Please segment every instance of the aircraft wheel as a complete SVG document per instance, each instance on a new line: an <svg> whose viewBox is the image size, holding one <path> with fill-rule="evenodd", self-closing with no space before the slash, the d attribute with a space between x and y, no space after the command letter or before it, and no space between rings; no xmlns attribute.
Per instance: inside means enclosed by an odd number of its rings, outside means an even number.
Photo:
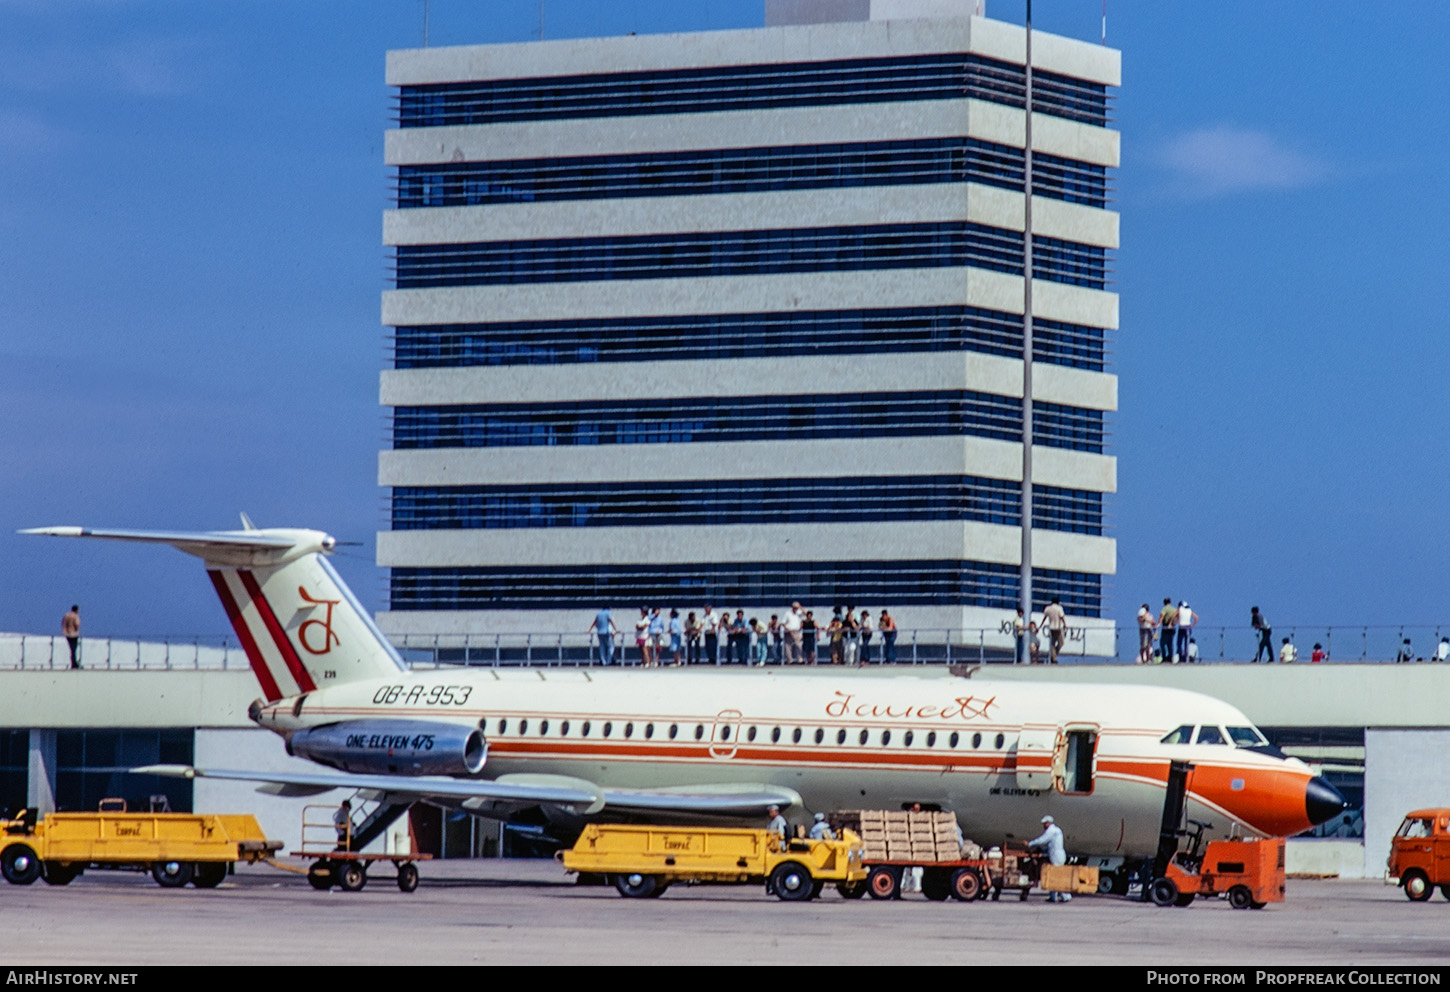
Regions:
<svg viewBox="0 0 1450 992"><path fill-rule="evenodd" d="M983 893L982 883L980 877L972 868L959 868L952 875L950 881L951 896L955 899L961 901L971 901L981 897Z"/></svg>
<svg viewBox="0 0 1450 992"><path fill-rule="evenodd" d="M42 864L42 878L47 884L56 885L67 885L82 873L82 868L72 863L66 862L49 861Z"/></svg>
<svg viewBox="0 0 1450 992"><path fill-rule="evenodd" d="M950 875L943 870L928 868L923 873L921 881L921 891L926 898L933 901L945 901L950 897L952 888L952 880Z"/></svg>
<svg viewBox="0 0 1450 992"><path fill-rule="evenodd" d="M345 891L355 892L363 889L366 883L366 871L364 865L356 861L349 861L340 865L336 872L337 884Z"/></svg>
<svg viewBox="0 0 1450 992"><path fill-rule="evenodd" d="M1179 896L1179 892L1176 885L1170 878L1160 878L1151 883L1149 893L1151 901L1159 907L1167 907L1175 904Z"/></svg>
<svg viewBox="0 0 1450 992"><path fill-rule="evenodd" d="M309 884L315 889L324 891L329 889L337 882L333 864L326 860L318 860L311 865L307 875Z"/></svg>
<svg viewBox="0 0 1450 992"><path fill-rule="evenodd" d="M192 883L196 888L214 888L218 886L226 879L229 865L225 862L198 862L194 867Z"/></svg>
<svg viewBox="0 0 1450 992"><path fill-rule="evenodd" d="M42 863L30 846L17 843L6 847L0 855L0 873L10 883L20 885L28 885L40 878L43 872Z"/></svg>
<svg viewBox="0 0 1450 992"><path fill-rule="evenodd" d="M647 898L654 895L659 886L659 876L637 873L617 874L612 877L613 884L622 896L630 898Z"/></svg>
<svg viewBox="0 0 1450 992"><path fill-rule="evenodd" d="M171 861L153 863L151 870L152 877L161 887L170 888L178 888L187 885L192 879L194 873L192 864L183 862Z"/></svg>
<svg viewBox="0 0 1450 992"><path fill-rule="evenodd" d="M1228 893L1228 900L1232 909L1248 909L1253 901L1251 892L1247 886L1239 884L1231 887Z"/></svg>
<svg viewBox="0 0 1450 992"><path fill-rule="evenodd" d="M419 873L416 866L410 862L398 865L397 876L397 884L399 889L406 893L415 891L419 882Z"/></svg>
<svg viewBox="0 0 1450 992"><path fill-rule="evenodd" d="M862 898L866 894L867 888L867 884L864 879L857 882L851 883L843 882L836 885L837 890L843 898L850 900L854 900Z"/></svg>
<svg viewBox="0 0 1450 992"><path fill-rule="evenodd" d="M1406 873L1402 881L1402 885L1406 895L1411 901L1422 902L1428 900L1433 893L1433 887L1424 873L1416 869Z"/></svg>
<svg viewBox="0 0 1450 992"><path fill-rule="evenodd" d="M900 898L901 878L899 871L892 867L878 865L870 869L866 882L867 892L873 899L884 900Z"/></svg>
<svg viewBox="0 0 1450 992"><path fill-rule="evenodd" d="M770 888L781 901L803 902L812 899L814 890L814 880L808 869L798 863L788 861L776 866L770 877Z"/></svg>

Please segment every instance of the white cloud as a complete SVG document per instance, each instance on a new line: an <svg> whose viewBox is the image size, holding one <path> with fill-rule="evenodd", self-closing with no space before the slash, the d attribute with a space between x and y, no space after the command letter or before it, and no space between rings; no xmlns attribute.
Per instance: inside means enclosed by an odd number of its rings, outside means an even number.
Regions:
<svg viewBox="0 0 1450 992"><path fill-rule="evenodd" d="M50 152L68 145L76 137L73 132L52 124L32 113L0 107L0 152L18 155Z"/></svg>
<svg viewBox="0 0 1450 992"><path fill-rule="evenodd" d="M1192 131L1166 143L1154 158L1173 173L1182 192L1198 196L1215 196L1247 191L1296 189L1322 182L1332 174L1328 163L1290 147L1271 133L1221 126Z"/></svg>

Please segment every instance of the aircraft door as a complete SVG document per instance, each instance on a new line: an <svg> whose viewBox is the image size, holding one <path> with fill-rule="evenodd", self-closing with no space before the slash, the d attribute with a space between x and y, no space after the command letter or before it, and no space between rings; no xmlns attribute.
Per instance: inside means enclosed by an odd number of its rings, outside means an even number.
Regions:
<svg viewBox="0 0 1450 992"><path fill-rule="evenodd" d="M1018 785L1024 788L1048 788L1052 781L1054 756L1059 733L1057 728L1025 728L1020 732L1017 744L1016 769Z"/></svg>
<svg viewBox="0 0 1450 992"><path fill-rule="evenodd" d="M1053 785L1059 793L1071 795L1086 795L1093 792L1095 777L1096 753L1100 727L1095 724L1070 724L1062 729L1055 743L1053 759Z"/></svg>
<svg viewBox="0 0 1450 992"><path fill-rule="evenodd" d="M733 709L721 710L716 716L711 731L709 752L714 758L725 759L733 758L737 750L740 725L743 715L741 711Z"/></svg>

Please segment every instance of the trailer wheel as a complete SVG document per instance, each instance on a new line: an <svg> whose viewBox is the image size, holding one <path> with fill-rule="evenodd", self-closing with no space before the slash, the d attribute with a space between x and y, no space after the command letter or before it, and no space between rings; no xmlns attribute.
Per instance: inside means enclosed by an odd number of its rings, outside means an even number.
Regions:
<svg viewBox="0 0 1450 992"><path fill-rule="evenodd" d="M901 885L901 876L898 869L888 866L878 866L871 867L866 882L868 894L874 899L883 900L899 898Z"/></svg>
<svg viewBox="0 0 1450 992"><path fill-rule="evenodd" d="M355 892L363 889L366 883L366 874L365 867L358 861L348 861L339 866L336 872L337 884L345 891Z"/></svg>
<svg viewBox="0 0 1450 992"><path fill-rule="evenodd" d="M867 888L866 881L863 879L853 883L844 882L838 883L836 887L842 897L849 900L854 900L862 898L866 894Z"/></svg>
<svg viewBox="0 0 1450 992"><path fill-rule="evenodd" d="M1179 892L1176 885L1170 878L1160 878L1151 883L1149 893L1151 901L1159 907L1167 907L1175 904L1179 896Z"/></svg>
<svg viewBox="0 0 1450 992"><path fill-rule="evenodd" d="M1406 873L1402 880L1402 885L1406 895L1411 901L1422 902L1428 900L1433 893L1433 887L1424 873L1416 869Z"/></svg>
<svg viewBox="0 0 1450 992"><path fill-rule="evenodd" d="M43 871L41 862L32 848L25 844L16 843L7 847L0 854L0 873L10 883L20 885L29 885L41 877Z"/></svg>
<svg viewBox="0 0 1450 992"><path fill-rule="evenodd" d="M950 881L950 895L957 900L967 902L980 898L983 892L982 882L978 874L972 868L959 868L952 875Z"/></svg>
<svg viewBox="0 0 1450 992"><path fill-rule="evenodd" d="M334 866L330 861L323 859L314 862L309 868L307 876L309 884L315 889L322 891L330 889L336 882Z"/></svg>
<svg viewBox="0 0 1450 992"><path fill-rule="evenodd" d="M397 885L401 891L406 893L415 891L419 882L419 873L416 865L409 862L398 865L397 876Z"/></svg>
<svg viewBox="0 0 1450 992"><path fill-rule="evenodd" d="M653 895L659 887L659 876L637 873L612 875L612 881L621 896L632 898L647 898Z"/></svg>
<svg viewBox="0 0 1450 992"><path fill-rule="evenodd" d="M152 877L161 887L172 888L183 887L191 881L193 876L193 869L190 863L171 861L154 863L151 868Z"/></svg>
<svg viewBox="0 0 1450 992"><path fill-rule="evenodd" d="M1240 884L1230 888L1228 892L1228 900L1231 908L1240 910L1249 908L1252 902L1252 894L1247 886Z"/></svg>
<svg viewBox="0 0 1450 992"><path fill-rule="evenodd" d="M208 889L218 887L225 879L228 872L228 862L199 862L194 865L192 883L195 887Z"/></svg>
<svg viewBox="0 0 1450 992"><path fill-rule="evenodd" d="M814 879L809 870L799 863L787 861L777 866L770 875L770 888L781 901L805 902L813 898L814 888Z"/></svg>

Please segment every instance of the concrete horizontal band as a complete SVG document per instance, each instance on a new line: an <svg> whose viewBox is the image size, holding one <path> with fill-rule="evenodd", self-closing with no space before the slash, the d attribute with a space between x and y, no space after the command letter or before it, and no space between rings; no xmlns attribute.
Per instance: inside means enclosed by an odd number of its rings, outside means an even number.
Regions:
<svg viewBox="0 0 1450 992"><path fill-rule="evenodd" d="M1021 65L1025 60L1025 29L1013 25L976 17L823 24L719 31L396 50L386 53L386 83L393 87L491 79L528 78L682 69L698 67L773 64L961 52L971 52ZM1121 83L1121 54L1112 49L1034 30L1032 41L1034 67L1115 87Z"/></svg>
<svg viewBox="0 0 1450 992"><path fill-rule="evenodd" d="M387 326L683 315L964 305L1021 314L1023 310L1023 278L968 266L690 278L676 278L433 288L385 291L382 296L382 323ZM1034 279L1034 315L1039 319L1056 320L1103 328L1118 327L1118 294Z"/></svg>
<svg viewBox="0 0 1450 992"><path fill-rule="evenodd" d="M810 229L898 224L967 222L1020 232L1024 229L1024 198L1021 193L973 183L953 183L841 188L695 196L631 197L550 202L388 210L384 214L385 245L419 245L665 235L680 233ZM1114 212L1043 197L1033 197L1034 234L1112 249L1118 247L1118 215Z"/></svg>
<svg viewBox="0 0 1450 992"><path fill-rule="evenodd" d="M1021 148L1026 143L1023 113L1019 109L973 99L928 100L680 114L647 115L628 118L590 118L509 123L392 129L384 133L384 159L389 166L596 156L703 150L922 140L960 136ZM1111 168L1120 164L1120 136L1118 131L1041 114L1034 114L1033 150Z"/></svg>
<svg viewBox="0 0 1450 992"><path fill-rule="evenodd" d="M377 536L377 563L385 567L559 566L694 564L699 562L968 560L1011 565L1020 564L1020 528L963 521L897 522L691 526L381 531ZM1105 574L1115 572L1115 541L1110 538L1033 529L1033 563L1038 568Z"/></svg>
<svg viewBox="0 0 1450 992"><path fill-rule="evenodd" d="M807 356L706 360L387 370L381 373L380 402L385 406L426 406L489 403L528 403L770 395L825 394L937 390L970 390L1017 398L1022 396L1022 362L973 352L954 352ZM1117 376L1034 362L1034 399L1102 411L1117 409Z"/></svg>
<svg viewBox="0 0 1450 992"><path fill-rule="evenodd" d="M903 476L927 474L973 475L1019 482L1022 476L1021 444L973 437L892 437L871 440L843 439L558 447L461 448L428 450L384 450L379 453L379 486L454 486L500 484L543 484L781 478L830 478L854 471L864 475ZM1116 459L1109 456L1037 446L1033 449L1034 484L1102 492L1116 492Z"/></svg>

